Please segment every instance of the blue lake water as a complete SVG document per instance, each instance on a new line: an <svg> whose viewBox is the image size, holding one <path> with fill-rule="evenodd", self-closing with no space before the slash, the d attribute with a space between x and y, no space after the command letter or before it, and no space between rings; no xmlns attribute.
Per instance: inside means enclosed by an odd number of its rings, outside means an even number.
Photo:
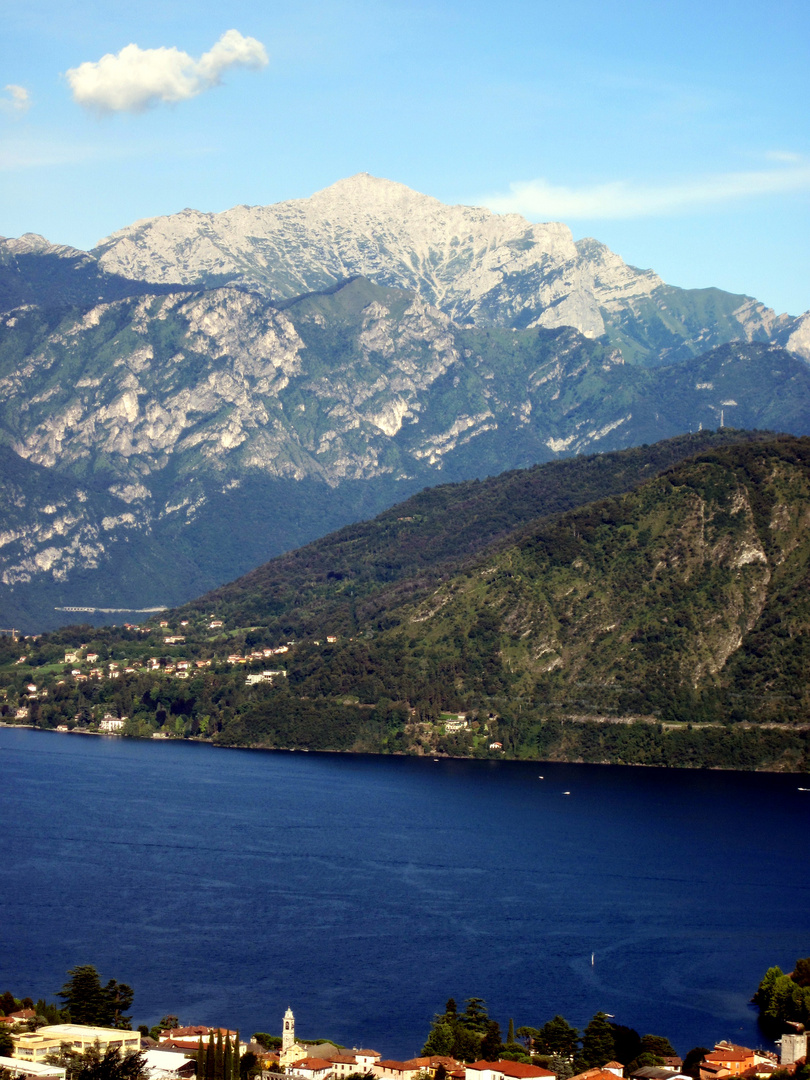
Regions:
<svg viewBox="0 0 810 1080"><path fill-rule="evenodd" d="M215 749L200 744L142 742L0 728L0 990L54 1000L69 967L86 963L135 988L133 1023L153 1023L170 1011L187 1023L210 1023L279 1033L283 1011L292 1005L299 1035L373 1047L389 1057L409 1057L420 1050L433 1015L448 999L481 996L501 1024L540 1026L556 1012L581 1028L599 1008L643 1033L666 1034L680 1052L724 1038L762 1045L749 999L766 967L810 955L810 792L799 792L803 777L576 765L472 762Z"/></svg>

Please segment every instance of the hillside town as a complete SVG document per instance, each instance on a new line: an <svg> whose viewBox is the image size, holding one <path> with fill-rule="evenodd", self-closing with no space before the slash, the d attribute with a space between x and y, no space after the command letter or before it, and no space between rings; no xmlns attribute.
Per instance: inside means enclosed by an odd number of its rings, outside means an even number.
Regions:
<svg viewBox="0 0 810 1080"><path fill-rule="evenodd" d="M11 1054L0 1057L0 1075L6 1080L71 1080L70 1061L94 1049L104 1062L113 1051L121 1058L139 1054L142 1063L139 1076L147 1080L182 1080L211 1073L198 1071L207 1046L220 1048L233 1063L232 1073L226 1069L225 1076L251 1076L259 1080L371 1080L730 1080L762 1080L793 1075L806 1064L807 1032L785 1034L776 1043L777 1051L752 1049L723 1040L710 1049L702 1049L698 1060L667 1054L659 1065L627 1066L614 1059L572 1074L573 1058L555 1059L556 1069L544 1064L504 1058L464 1062L447 1055L425 1054L404 1061L385 1058L379 1050L347 1047L328 1041L314 1043L296 1039L294 1014L289 1007L283 1017L281 1038L258 1033L251 1041L241 1041L238 1031L201 1025L176 1027L145 1034L146 1028L135 1031L73 1023L53 1024L37 1027L34 1009L20 1009L0 1017L0 1033L6 1032L12 1046Z"/></svg>

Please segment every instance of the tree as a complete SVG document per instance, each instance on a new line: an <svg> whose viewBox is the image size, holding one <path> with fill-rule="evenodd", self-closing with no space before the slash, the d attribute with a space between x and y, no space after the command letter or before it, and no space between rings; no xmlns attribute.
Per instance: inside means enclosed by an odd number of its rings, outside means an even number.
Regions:
<svg viewBox="0 0 810 1080"><path fill-rule="evenodd" d="M247 1051L239 1060L239 1073L242 1080L248 1080L248 1077L260 1074L262 1070L260 1062L256 1054L251 1051Z"/></svg>
<svg viewBox="0 0 810 1080"><path fill-rule="evenodd" d="M706 1054L709 1053L709 1049L702 1046L691 1048L683 1060L682 1071L690 1076L697 1077L699 1074L699 1063L704 1060Z"/></svg>
<svg viewBox="0 0 810 1080"><path fill-rule="evenodd" d="M89 1047L82 1053L77 1053L64 1044L62 1050L57 1054L49 1055L46 1059L47 1063L61 1065L67 1069L67 1080L146 1080L145 1056L142 1052L132 1051L122 1052L121 1047L108 1047L103 1056L98 1046Z"/></svg>
<svg viewBox="0 0 810 1080"><path fill-rule="evenodd" d="M69 978L58 995L64 1002L72 1022L90 1025L130 1029L130 1017L122 1014L132 1006L134 994L128 985L111 980L102 988L98 972L92 965L80 965L68 971Z"/></svg>
<svg viewBox="0 0 810 1080"><path fill-rule="evenodd" d="M583 1032L581 1058L585 1068L600 1067L615 1057L615 1043L612 1027L605 1013L600 1011L592 1019Z"/></svg>
<svg viewBox="0 0 810 1080"><path fill-rule="evenodd" d="M638 1032L634 1029L621 1024L611 1023L614 1042L614 1048L613 1055L615 1059L626 1066L632 1062L635 1066L635 1061L642 1052L642 1041ZM655 1064L661 1064L660 1060Z"/></svg>
<svg viewBox="0 0 810 1080"><path fill-rule="evenodd" d="M68 1010L61 1010L54 1004L48 1003L43 999L38 999L34 1006L37 1017L37 1025L41 1026L44 1024L60 1024L67 1020Z"/></svg>
<svg viewBox="0 0 810 1080"><path fill-rule="evenodd" d="M569 1080L574 1075L575 1071L571 1058L552 1055L548 1064L548 1068L556 1074L557 1080Z"/></svg>
<svg viewBox="0 0 810 1080"><path fill-rule="evenodd" d="M207 1046L203 1042L201 1036L198 1042L196 1066L196 1077L206 1080L242 1080L257 1069L258 1059L255 1054L246 1054L244 1059L240 1060L238 1031L235 1035L233 1045L227 1032L223 1041L222 1030L217 1031L215 1040L213 1031L211 1029ZM246 1063L243 1070L243 1061Z"/></svg>
<svg viewBox="0 0 810 1080"><path fill-rule="evenodd" d="M421 1053L426 1056L451 1056L455 1040L455 1034L452 1026L442 1017L436 1017L426 1042Z"/></svg>
<svg viewBox="0 0 810 1080"><path fill-rule="evenodd" d="M0 1030L0 1056L5 1057L13 1057L14 1043L9 1032L6 1030Z"/></svg>
<svg viewBox="0 0 810 1080"><path fill-rule="evenodd" d="M660 1058L664 1058L670 1056L676 1056L676 1052L670 1042L666 1037L648 1034L641 1038L641 1052L652 1054Z"/></svg>
<svg viewBox="0 0 810 1080"><path fill-rule="evenodd" d="M465 1011L460 1018L462 1024L470 1030L475 1031L482 1035L485 1034L489 1020L484 999L472 997L466 1000L466 1007Z"/></svg>
<svg viewBox="0 0 810 1080"><path fill-rule="evenodd" d="M561 1016L557 1014L542 1027L533 1038L533 1044L536 1051L565 1059L574 1056L577 1052L579 1044L579 1032L577 1028L573 1027Z"/></svg>
<svg viewBox="0 0 810 1080"><path fill-rule="evenodd" d="M282 1038L265 1032L255 1032L252 1037L253 1041L257 1042L267 1050L280 1048L282 1044Z"/></svg>
<svg viewBox="0 0 810 1080"><path fill-rule="evenodd" d="M482 1059L488 1061L497 1061L500 1057L503 1047L500 1027L497 1021L493 1020L488 1020L485 1032L481 1041L480 1052Z"/></svg>

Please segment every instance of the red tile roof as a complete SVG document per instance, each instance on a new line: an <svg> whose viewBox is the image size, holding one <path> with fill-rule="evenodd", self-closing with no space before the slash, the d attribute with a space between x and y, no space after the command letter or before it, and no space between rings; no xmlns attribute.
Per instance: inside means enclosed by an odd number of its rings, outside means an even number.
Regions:
<svg viewBox="0 0 810 1080"><path fill-rule="evenodd" d="M545 1078L557 1076L553 1072L538 1066L505 1060L499 1060L495 1062L481 1060L467 1066L468 1070L484 1071L488 1069L519 1080L530 1080L530 1078ZM615 1079L614 1074L607 1074Z"/></svg>

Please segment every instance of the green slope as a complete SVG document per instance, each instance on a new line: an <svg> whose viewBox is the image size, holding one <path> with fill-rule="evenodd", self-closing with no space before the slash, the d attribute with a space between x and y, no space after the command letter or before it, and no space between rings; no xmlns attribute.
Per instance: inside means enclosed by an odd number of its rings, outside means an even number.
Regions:
<svg viewBox="0 0 810 1080"><path fill-rule="evenodd" d="M208 593L179 611L184 616L215 610L232 625L261 625L283 637L323 633L349 633L374 617L380 592L409 596L423 593L453 569L537 518L553 516L600 498L627 491L680 460L714 447L769 438L768 434L725 429L684 435L652 445L610 453L573 458L506 473L481 481L468 481L428 488L370 520L349 526L310 544L274 559L232 583Z"/></svg>

